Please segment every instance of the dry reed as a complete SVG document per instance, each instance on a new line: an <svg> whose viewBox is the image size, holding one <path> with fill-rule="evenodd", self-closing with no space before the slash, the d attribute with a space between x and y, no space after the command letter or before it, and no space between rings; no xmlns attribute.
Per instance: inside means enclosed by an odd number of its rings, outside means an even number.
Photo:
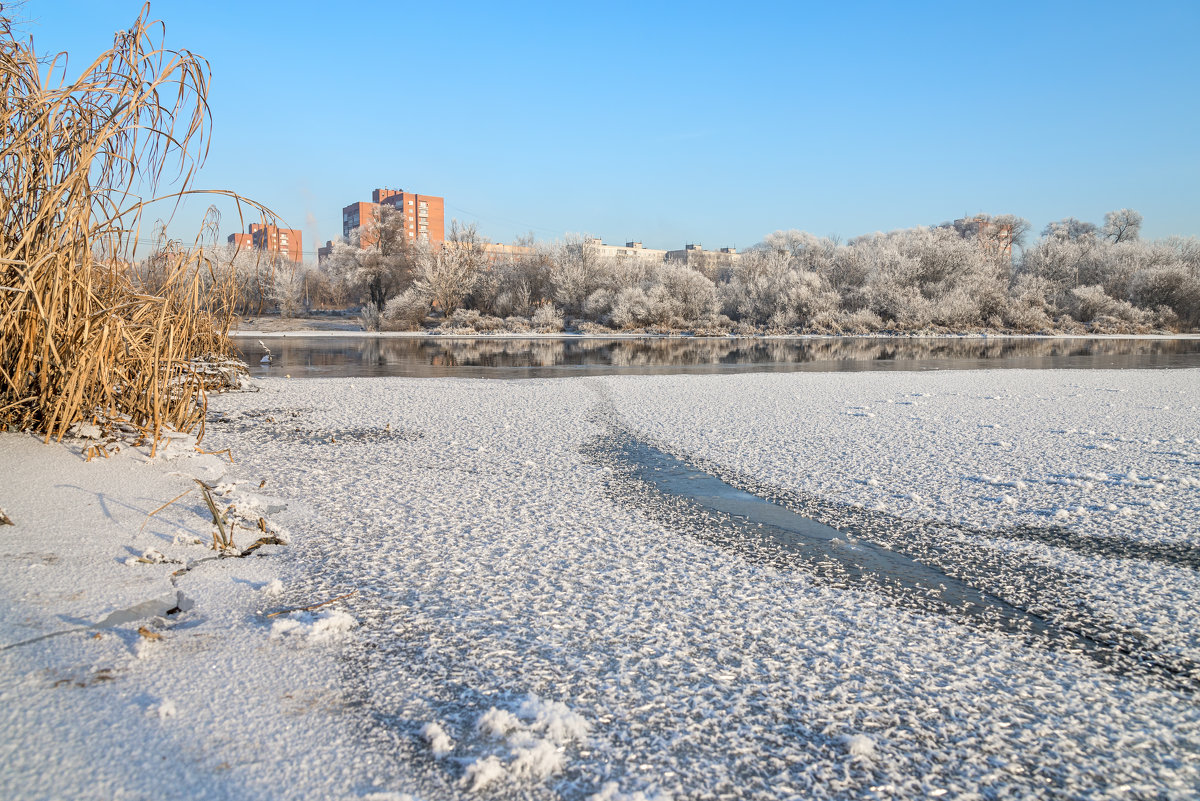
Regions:
<svg viewBox="0 0 1200 801"><path fill-rule="evenodd" d="M206 101L211 76L207 61L191 52L163 48L163 23L148 21L148 2L130 29L115 35L114 45L69 81L65 54L40 63L31 41L19 41L0 12L0 428L29 429L60 440L76 422L100 419L132 423L157 444L165 429L203 433L206 393L215 377L196 360L232 352L227 335L233 312L229 283L220 279L199 237L194 248L166 247L156 254L153 276L138 275L133 260L144 211L150 203L182 200L207 152L211 115ZM153 196L168 167L176 189L159 199ZM268 210L229 192L217 191L252 206L267 216Z"/></svg>

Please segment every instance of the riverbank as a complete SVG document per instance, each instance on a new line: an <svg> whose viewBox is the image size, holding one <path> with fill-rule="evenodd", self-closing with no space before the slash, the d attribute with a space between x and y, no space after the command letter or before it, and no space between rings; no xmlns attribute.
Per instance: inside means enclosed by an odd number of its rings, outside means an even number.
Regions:
<svg viewBox="0 0 1200 801"><path fill-rule="evenodd" d="M200 456L195 467L262 500L291 543L252 559L204 563L179 580L194 605L156 628L164 640L147 640L132 622L98 641L81 632L3 651L6 675L22 677L5 691L5 754L35 742L4 774L7 795L101 797L98 787L145 795L272 797L488 797L575 798L834 797L970 795L1190 797L1200 785L1200 711L1194 694L1147 674L1115 672L1087 657L898 602L890 594L787 566L725 519L700 518L625 474L603 443L614 427L695 461L737 485L846 527L867 520L845 543L902 529L927 547L928 561L1064 624L1089 626L1181 663L1200 663L1197 571L1171 556L1200 546L1200 370L1165 371L1045 371L667 376L483 382L449 379L267 379L257 392L213 398L206 448L232 448L235 465ZM7 553L0 577L8 621L98 620L139 595L52 601L32 593L28 573L52 574L79 560L104 567L88 585L145 568L163 590L169 566L119 563L145 544L137 530L148 512L186 488L189 463L84 462L73 452L3 435L6 486L24 463L31 477L0 500L19 527L2 527ZM89 487L94 508L63 500L60 522L37 525L45 542L23 550L23 518L50 514L45 492L60 483ZM145 527L175 559L174 535L205 522L198 497L157 513ZM309 620L277 627L263 613L340 598L321 610L349 615L323 643ZM93 734L126 718L130 745ZM112 680L53 685L115 664ZM1158 560L1135 555L1138 546L1174 545ZM107 784L88 786L88 763L102 764ZM1132 554L1090 546L1133 542ZM169 765L157 772L138 749ZM95 541L90 557L67 549ZM85 649L112 648L103 660Z"/></svg>

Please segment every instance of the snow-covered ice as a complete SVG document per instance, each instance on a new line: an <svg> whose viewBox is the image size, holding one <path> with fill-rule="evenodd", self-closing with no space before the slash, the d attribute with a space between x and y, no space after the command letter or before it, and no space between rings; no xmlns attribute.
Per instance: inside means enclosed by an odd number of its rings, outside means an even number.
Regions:
<svg viewBox="0 0 1200 801"><path fill-rule="evenodd" d="M4 526L4 643L55 630L59 620L38 619L37 575L72 570L77 559L109 560L117 598L55 599L64 613L85 622L171 591L185 593L191 610L162 621L154 657L134 661L135 624L97 642L76 633L2 651L7 677L1 708L2 795L97 797L87 765L100 764L105 789L149 796L171 787L199 797L667 799L671 798L1194 797L1200 789L1200 707L1186 671L1200 663L1196 570L1200 564L1200 374L1196 371L1011 371L633 376L494 382L443 379L267 380L259 392L213 398L207 448L234 452L217 477L288 530L290 545L260 558L202 563L171 584L170 572L206 551L175 536L197 527L185 508L164 510L136 537L146 512L186 488L188 480L133 461L85 465L97 479L137 467L144 497L134 512L100 498L91 518L116 531L88 557L65 519L35 546L18 545ZM1094 658L904 603L870 586L838 583L764 553L738 526L654 494L597 454L614 425L739 487L843 528L842 549L869 542L898 550L1063 625L1128 645L1185 671L1172 682L1154 671L1118 670ZM15 459L42 459L36 442L1 436L7 478ZM48 512L17 490L0 502L18 524ZM128 719L133 746L89 736ZM335 599L335 605L267 618L263 613ZM154 547L165 562L122 564ZM87 687L53 687L60 674ZM91 666L116 667L101 682Z"/></svg>

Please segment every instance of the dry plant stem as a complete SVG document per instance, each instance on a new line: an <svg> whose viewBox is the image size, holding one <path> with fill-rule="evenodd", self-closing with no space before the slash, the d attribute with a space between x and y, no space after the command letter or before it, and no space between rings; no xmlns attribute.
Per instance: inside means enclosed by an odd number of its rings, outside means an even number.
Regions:
<svg viewBox="0 0 1200 801"><path fill-rule="evenodd" d="M350 597L357 593L357 589L353 591L319 603L304 607L281 610L265 616L270 618L299 611L312 611L322 607Z"/></svg>
<svg viewBox="0 0 1200 801"><path fill-rule="evenodd" d="M173 504L177 501L189 494L193 490L189 489L147 514L147 516L139 530L139 535L143 532L145 527L154 515Z"/></svg>
<svg viewBox="0 0 1200 801"><path fill-rule="evenodd" d="M266 536L260 538L239 553L238 557L244 557L249 555L260 548L266 545L287 545L285 541L276 536Z"/></svg>
<svg viewBox="0 0 1200 801"><path fill-rule="evenodd" d="M223 455L227 457L232 465L234 461L231 450L228 448L216 451L206 451L198 447L195 450L202 455Z"/></svg>
<svg viewBox="0 0 1200 801"><path fill-rule="evenodd" d="M228 549L233 547L232 533L226 531L224 518L217 509L211 493L211 488L199 479L193 479L199 485L206 504L213 518L213 522L219 531L213 534L214 541L213 548L219 550Z"/></svg>
<svg viewBox="0 0 1200 801"><path fill-rule="evenodd" d="M111 420L125 420L146 431L154 454L166 429L203 432L206 380L191 362L204 355L229 356L232 351L227 335L234 307L230 283L219 281L210 256L199 240L190 250L171 242L157 256L152 276L133 260L143 212L161 177L179 181L179 190L166 196L179 202L207 153L209 70L206 60L192 53L163 48L163 24L147 21L148 3L130 28L115 35L114 44L72 80L66 79L66 57L39 60L30 42L16 39L0 7L0 426L44 432L47 441L62 438L72 424L100 411ZM246 204L273 218L264 207L221 191ZM101 446L89 455L107 455Z"/></svg>

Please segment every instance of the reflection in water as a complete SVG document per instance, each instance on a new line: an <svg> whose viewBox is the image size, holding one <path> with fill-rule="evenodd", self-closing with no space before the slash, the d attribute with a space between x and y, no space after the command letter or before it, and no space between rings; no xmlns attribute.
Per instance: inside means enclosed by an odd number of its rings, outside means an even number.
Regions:
<svg viewBox="0 0 1200 801"><path fill-rule="evenodd" d="M1127 339L899 338L853 337L802 339L661 338L629 339L485 339L286 336L261 338L275 357L271 364L259 364L262 351L256 339L235 340L254 375L331 376L435 376L516 378L633 373L651 374L794 371L798 370L837 371L1010 368L1145 368L1200 367L1200 339Z"/></svg>

